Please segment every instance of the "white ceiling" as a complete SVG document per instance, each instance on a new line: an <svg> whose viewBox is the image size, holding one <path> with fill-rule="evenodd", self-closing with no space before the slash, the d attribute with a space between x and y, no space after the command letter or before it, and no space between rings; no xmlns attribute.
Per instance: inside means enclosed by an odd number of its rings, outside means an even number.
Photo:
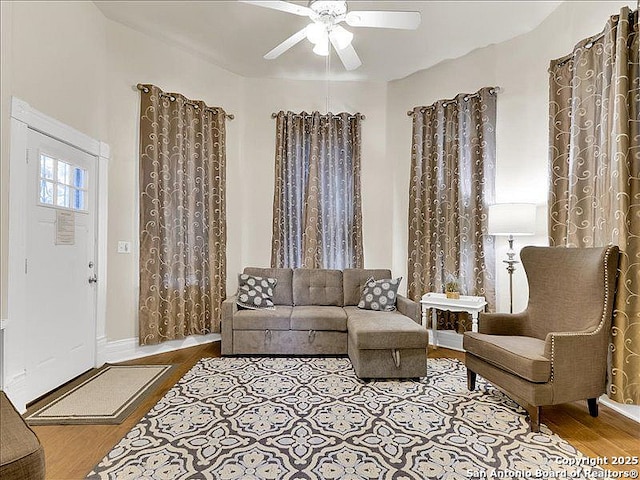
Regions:
<svg viewBox="0 0 640 480"><path fill-rule="evenodd" d="M300 79L326 79L325 58L312 54L312 45L305 39L275 60L263 60L264 54L310 22L308 18L234 1L136 1L118 0L94 2L106 17L143 32L181 46L234 73L248 77ZM353 44L364 64L352 72L346 72L333 51L330 59L332 80L387 81L404 77L448 59L460 57L475 49L507 40L532 30L560 5L563 1L348 1L349 10L406 10L421 11L422 23L416 31L348 27L354 34ZM307 1L294 1L302 5L307 5Z"/></svg>

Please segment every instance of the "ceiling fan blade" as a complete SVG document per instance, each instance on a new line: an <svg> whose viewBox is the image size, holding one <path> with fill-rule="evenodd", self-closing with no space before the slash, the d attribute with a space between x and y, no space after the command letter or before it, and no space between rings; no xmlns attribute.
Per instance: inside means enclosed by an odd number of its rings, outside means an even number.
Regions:
<svg viewBox="0 0 640 480"><path fill-rule="evenodd" d="M351 44L347 45L345 48L341 49L338 48L336 39L334 35L330 35L330 39L332 44L338 55L346 70L350 71L356 69L362 65L362 62L356 52L354 48Z"/></svg>
<svg viewBox="0 0 640 480"><path fill-rule="evenodd" d="M420 12L386 11L352 11L347 13L345 20L348 25L355 27L367 27L388 28L412 30L417 29L421 22L421 16Z"/></svg>
<svg viewBox="0 0 640 480"><path fill-rule="evenodd" d="M239 0L240 3L244 3L263 7L286 12L301 16L308 16L314 12L310 8L284 1L274 0Z"/></svg>
<svg viewBox="0 0 640 480"><path fill-rule="evenodd" d="M270 60L276 58L295 45L305 38L306 38L306 27L305 27L288 38L265 55L264 54L264 58Z"/></svg>

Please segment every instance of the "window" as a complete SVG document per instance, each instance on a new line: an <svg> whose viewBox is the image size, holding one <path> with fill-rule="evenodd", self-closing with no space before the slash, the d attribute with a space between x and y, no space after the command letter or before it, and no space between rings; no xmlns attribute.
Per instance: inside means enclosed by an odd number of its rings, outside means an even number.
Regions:
<svg viewBox="0 0 640 480"><path fill-rule="evenodd" d="M55 158L47 154L41 153L40 157L39 180L38 178L39 188L38 203L43 205L79 211L87 211L87 192L88 178L86 170L72 164Z"/></svg>
<svg viewBox="0 0 640 480"><path fill-rule="evenodd" d="M307 114L280 111L276 118L276 165L271 266L283 268L328 268L332 269L359 268L363 266L362 228L360 186L361 115L347 113L322 115L318 112Z"/></svg>
<svg viewBox="0 0 640 480"><path fill-rule="evenodd" d="M464 295L484 295L491 309L495 301L494 282L494 240L487 232L487 207L494 199L496 102L495 89L486 87L473 94L461 93L453 99L441 100L429 106L415 107L411 114L413 118L411 179L409 195L408 296L416 301L426 292L442 292L449 277L456 277Z"/></svg>

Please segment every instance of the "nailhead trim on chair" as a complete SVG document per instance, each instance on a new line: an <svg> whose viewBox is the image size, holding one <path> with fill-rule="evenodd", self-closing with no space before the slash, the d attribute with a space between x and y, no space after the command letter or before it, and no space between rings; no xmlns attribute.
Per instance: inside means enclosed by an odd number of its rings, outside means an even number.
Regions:
<svg viewBox="0 0 640 480"><path fill-rule="evenodd" d="M554 369L555 347L555 336L561 336L565 337L572 336L592 336L598 333L604 326L608 309L609 297L609 293L607 288L608 282L608 257L610 252L613 247L611 244L604 253L604 280L605 294L602 316L599 325L593 332L585 333L571 332L555 334L551 336L551 373L550 382L554 382Z"/></svg>

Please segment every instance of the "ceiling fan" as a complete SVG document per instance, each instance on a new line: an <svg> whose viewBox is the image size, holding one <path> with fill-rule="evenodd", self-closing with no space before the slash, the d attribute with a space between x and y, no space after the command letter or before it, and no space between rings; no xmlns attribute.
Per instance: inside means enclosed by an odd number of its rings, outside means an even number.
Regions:
<svg viewBox="0 0 640 480"><path fill-rule="evenodd" d="M275 59L305 38L314 44L313 52L319 55L328 56L331 42L346 70L353 70L359 67L362 63L351 43L354 34L338 24L344 21L348 25L352 27L368 27L412 30L418 28L421 21L421 13L412 11L348 11L347 2L342 0L310 0L307 7L285 1L245 0L240 0L241 2L308 17L313 21L308 25L285 40L265 55L265 59Z"/></svg>

